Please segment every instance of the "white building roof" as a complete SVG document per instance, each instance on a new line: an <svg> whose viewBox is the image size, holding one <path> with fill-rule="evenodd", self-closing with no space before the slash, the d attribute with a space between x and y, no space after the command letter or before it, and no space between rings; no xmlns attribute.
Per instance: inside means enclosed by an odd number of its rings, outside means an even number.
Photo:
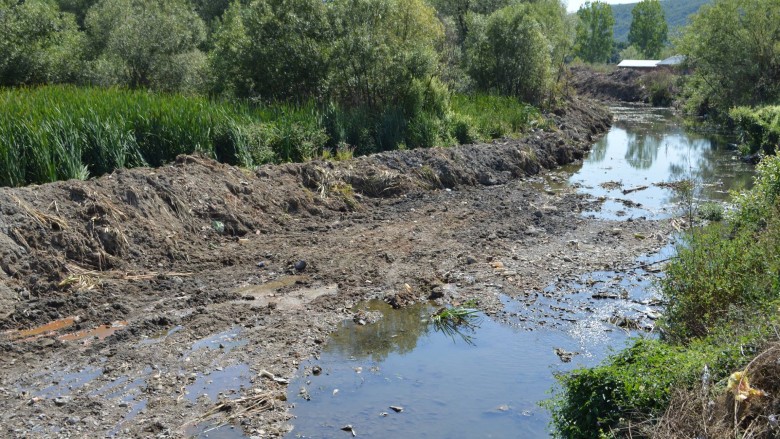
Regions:
<svg viewBox="0 0 780 439"><path fill-rule="evenodd" d="M659 62L658 64L659 66L664 65L670 65L668 66L678 65L682 64L686 59L687 58L683 55L677 55L665 59Z"/></svg>
<svg viewBox="0 0 780 439"><path fill-rule="evenodd" d="M654 68L659 64L660 60L622 60L618 65L618 67L627 68Z"/></svg>

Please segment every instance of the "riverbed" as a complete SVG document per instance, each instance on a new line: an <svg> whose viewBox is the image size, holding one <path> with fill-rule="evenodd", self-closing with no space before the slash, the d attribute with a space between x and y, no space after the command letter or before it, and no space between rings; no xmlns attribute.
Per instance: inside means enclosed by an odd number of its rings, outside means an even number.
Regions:
<svg viewBox="0 0 780 439"><path fill-rule="evenodd" d="M343 437L352 432L363 437L549 437L551 415L542 405L555 387L555 374L596 364L637 337L656 337L655 325L664 307L655 281L662 275L661 265L674 255L674 236L659 251L629 261L630 270L590 272L573 281L558 282L520 298L502 297L503 310L490 314L480 313L476 330L464 329L466 337L438 332L430 322L437 305L427 302L396 311L379 301L358 305L361 311L382 313L377 323L346 321L340 330L332 334L321 355L301 365L299 377L289 386L288 397L294 404L291 438ZM691 132L670 109L614 107L615 125L580 163L571 165L535 181L540 190L551 192L574 190L602 201L581 213L589 218L632 222L638 218L660 220L693 213L703 202L727 203L730 191L749 187L753 167L742 162L727 138ZM686 181L693 184L681 191L680 183Z"/></svg>

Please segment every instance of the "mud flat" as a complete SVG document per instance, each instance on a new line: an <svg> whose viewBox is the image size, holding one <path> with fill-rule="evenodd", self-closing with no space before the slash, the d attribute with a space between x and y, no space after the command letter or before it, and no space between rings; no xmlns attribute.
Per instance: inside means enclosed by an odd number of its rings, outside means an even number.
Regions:
<svg viewBox="0 0 780 439"><path fill-rule="evenodd" d="M521 300L557 282L576 281L582 273L623 268L640 254L654 251L666 245L670 221L635 218L629 222L587 218L580 213L597 209L601 200L572 189L540 190L538 175L579 159L610 126L610 113L591 101L573 101L567 110L550 116L557 128L553 132L535 131L523 139L454 148L385 153L338 163L320 162L264 167L253 173L189 155L164 168L123 170L96 180L0 190L0 366L0 417L3 435L11 437L184 437L198 433L204 419L221 419L234 427L221 433L266 437L282 436L290 429L286 387L302 363L318 353L341 322L354 317L356 303L379 298L400 307L432 298L444 304L476 299L481 310L493 315L503 309L505 297Z"/></svg>

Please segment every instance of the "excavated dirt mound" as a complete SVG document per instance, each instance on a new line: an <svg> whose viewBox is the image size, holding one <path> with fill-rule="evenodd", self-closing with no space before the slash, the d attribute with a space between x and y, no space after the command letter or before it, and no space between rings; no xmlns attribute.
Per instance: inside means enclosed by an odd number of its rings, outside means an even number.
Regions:
<svg viewBox="0 0 780 439"><path fill-rule="evenodd" d="M532 175L581 158L591 143L609 127L610 115L592 102L574 100L566 110L550 116L558 128L555 132L532 132L525 139L449 148L384 153L343 162L315 162L264 167L254 172L223 165L205 158L186 156L163 168L122 170L97 179L0 190L0 336L0 429L6 437L183 437L195 423L214 413L259 436L279 436L289 430L285 379L295 373L299 362L316 353L339 322L352 316L352 305L369 298L382 298L400 305L430 297L445 302L475 297L486 311L500 309L499 294L520 297L592 269L616 268L639 253L663 245L658 223L641 220L619 223L583 219L579 212L599 203L570 191L547 193L531 183ZM211 380L241 381L228 395L206 396ZM659 239L635 239L656 234Z"/></svg>
<svg viewBox="0 0 780 439"><path fill-rule="evenodd" d="M571 67L570 82L580 94L604 101L636 102L649 103L649 94L642 82L645 73L631 69L616 69L610 72L598 72L586 67Z"/></svg>

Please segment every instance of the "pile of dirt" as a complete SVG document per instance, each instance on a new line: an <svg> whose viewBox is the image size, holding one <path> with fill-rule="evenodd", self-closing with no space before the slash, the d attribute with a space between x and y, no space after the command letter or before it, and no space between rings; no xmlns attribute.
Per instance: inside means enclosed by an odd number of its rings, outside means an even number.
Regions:
<svg viewBox="0 0 780 439"><path fill-rule="evenodd" d="M39 323L77 313L102 321L121 318L127 313L120 305L107 312L96 309L92 295L73 294L74 290L92 289L97 281L108 282L141 276L165 283L168 273L195 273L239 263L232 254L214 255L210 248L213 242L240 242L248 234L263 235L288 232L290 218L328 221L347 211L360 210L372 199L392 198L426 190L481 185L497 185L580 159L595 135L602 133L610 126L610 117L604 109L586 108L588 104L573 100L568 110L551 115L560 129L553 132L536 131L522 140L504 140L488 144L388 152L344 162L314 162L263 167L254 173L198 157L181 156L172 165L157 169L119 170L110 175L90 181L70 181L16 189L0 188L0 286L0 330Z"/></svg>
<svg viewBox="0 0 780 439"><path fill-rule="evenodd" d="M624 102L649 103L649 94L642 80L646 73L632 69L617 69L606 72L599 72L585 66L575 66L570 69L570 83L580 94L604 101L611 102L617 101Z"/></svg>

